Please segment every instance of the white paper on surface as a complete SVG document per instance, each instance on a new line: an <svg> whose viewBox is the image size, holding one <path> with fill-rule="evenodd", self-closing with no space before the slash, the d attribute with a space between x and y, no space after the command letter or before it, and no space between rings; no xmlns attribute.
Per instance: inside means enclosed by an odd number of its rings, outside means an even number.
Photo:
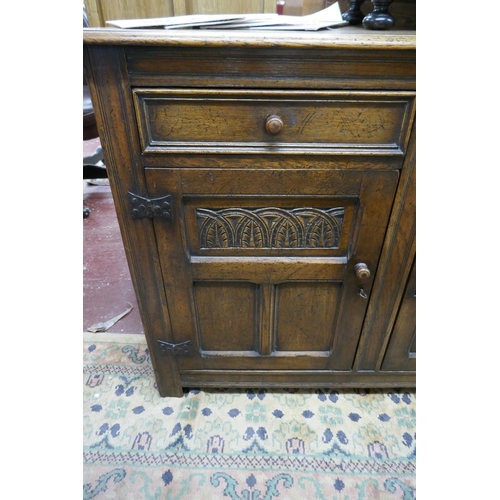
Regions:
<svg viewBox="0 0 500 500"><path fill-rule="evenodd" d="M184 16L178 16L159 18L136 19L114 20L107 21L106 24L110 26L124 29L141 28L161 28L173 26L178 27L200 26L201 25L216 23L223 23L235 21L244 20L246 16L244 15L186 15Z"/></svg>
<svg viewBox="0 0 500 500"><path fill-rule="evenodd" d="M301 30L314 31L329 27L346 25L349 23L342 19L342 15L338 2L327 8L315 13L305 16L292 16L272 14L270 15L259 14L253 15L248 15L244 21L238 21L230 22L223 26L206 26L206 28L215 29L255 29L278 30Z"/></svg>
<svg viewBox="0 0 500 500"><path fill-rule="evenodd" d="M126 29L135 28L155 28L174 29L196 27L206 29L241 29L264 30L292 30L313 31L331 27L348 25L343 19L338 2L327 8L315 13L305 16L295 16L272 14L222 15L217 14L176 16L163 18L120 20L107 21L107 25L114 27Z"/></svg>

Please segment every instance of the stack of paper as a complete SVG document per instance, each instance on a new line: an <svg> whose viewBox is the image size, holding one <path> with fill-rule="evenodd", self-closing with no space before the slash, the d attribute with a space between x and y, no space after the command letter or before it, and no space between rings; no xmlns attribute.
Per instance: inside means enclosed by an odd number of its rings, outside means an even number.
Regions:
<svg viewBox="0 0 500 500"><path fill-rule="evenodd" d="M107 21L106 25L125 29L136 28L159 28L170 29L189 28L212 29L293 30L316 31L322 29L343 26L348 24L342 17L338 2L318 12L307 16L289 16L273 14L222 15L191 15L162 18Z"/></svg>
<svg viewBox="0 0 500 500"><path fill-rule="evenodd" d="M139 19L114 20L105 22L109 26L125 29L142 28L163 28L167 29L180 28L220 25L231 22L240 22L245 19L246 15L186 15L183 16L159 18Z"/></svg>

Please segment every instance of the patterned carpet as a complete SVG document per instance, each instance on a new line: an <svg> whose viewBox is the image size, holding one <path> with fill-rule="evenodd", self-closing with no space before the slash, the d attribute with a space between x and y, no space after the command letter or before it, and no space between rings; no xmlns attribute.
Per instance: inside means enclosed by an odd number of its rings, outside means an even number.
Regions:
<svg viewBox="0 0 500 500"><path fill-rule="evenodd" d="M84 333L83 407L84 411L83 448L84 461L83 498L131 500L229 499L253 500L286 499L384 500L416 498L415 481L416 396L414 391L281 390L190 390L181 398L159 398L144 335L98 334Z"/></svg>

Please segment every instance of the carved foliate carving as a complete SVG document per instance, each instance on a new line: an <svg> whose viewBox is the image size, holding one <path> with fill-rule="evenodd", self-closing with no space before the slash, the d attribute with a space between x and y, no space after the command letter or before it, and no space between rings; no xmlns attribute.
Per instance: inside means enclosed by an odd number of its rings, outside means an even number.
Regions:
<svg viewBox="0 0 500 500"><path fill-rule="evenodd" d="M196 210L200 248L204 249L239 248L262 248L266 249L311 248L338 248L339 244L345 210L343 207L329 208L298 208L288 209L271 207L255 209L233 208L214 210L201 208Z"/></svg>

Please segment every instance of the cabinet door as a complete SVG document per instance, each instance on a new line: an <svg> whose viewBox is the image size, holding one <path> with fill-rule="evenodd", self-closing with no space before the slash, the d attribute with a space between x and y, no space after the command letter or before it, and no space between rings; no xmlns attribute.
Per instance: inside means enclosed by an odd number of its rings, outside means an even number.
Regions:
<svg viewBox="0 0 500 500"><path fill-rule="evenodd" d="M416 371L416 259L414 260L412 268L396 320L384 359L382 366L382 370L408 371Z"/></svg>
<svg viewBox="0 0 500 500"><path fill-rule="evenodd" d="M171 195L172 221L153 218L174 341L179 344L190 342L195 354L178 357L179 370L207 369L218 370L246 369L257 370L350 370L352 365L398 177L398 171L283 170L187 169L147 168L146 173L148 193L151 198ZM365 263L371 274L357 277L354 266Z"/></svg>

